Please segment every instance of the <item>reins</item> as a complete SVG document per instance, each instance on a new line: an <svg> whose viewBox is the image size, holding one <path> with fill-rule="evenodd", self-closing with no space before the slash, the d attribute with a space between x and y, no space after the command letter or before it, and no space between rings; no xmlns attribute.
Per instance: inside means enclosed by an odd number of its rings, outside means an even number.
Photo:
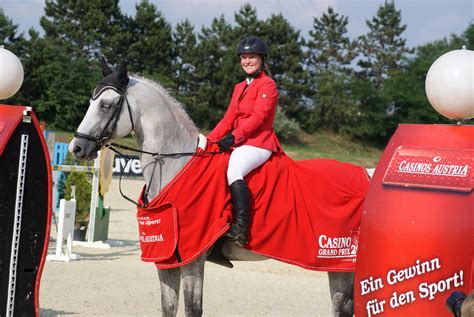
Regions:
<svg viewBox="0 0 474 317"><path fill-rule="evenodd" d="M160 179L162 175L162 167L164 164L164 158L170 158L186 156L191 156L212 155L224 153L221 151L213 151L191 152L162 153L145 151L143 150L127 146L112 142L112 143L103 145L108 148L117 154L125 158L127 163L131 160L131 157L121 152L116 149L117 148L123 149L139 153L151 155L155 160L151 177L150 178L150 183L153 178L157 163L161 164L160 165ZM119 191L123 198L127 200L135 205L139 207L146 207L141 205L136 201L127 196L122 192L121 185L124 169L121 169L119 180ZM150 186L148 185L145 190L143 197L147 199L149 191ZM161 190L161 178L160 180L160 192Z"/></svg>

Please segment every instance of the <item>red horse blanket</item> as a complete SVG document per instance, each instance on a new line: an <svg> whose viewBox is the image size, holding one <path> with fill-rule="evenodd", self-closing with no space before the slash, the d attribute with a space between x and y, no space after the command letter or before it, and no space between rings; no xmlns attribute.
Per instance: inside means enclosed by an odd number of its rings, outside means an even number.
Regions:
<svg viewBox="0 0 474 317"><path fill-rule="evenodd" d="M252 198L252 210L248 249L253 252L308 269L324 271L354 271L355 265L359 228L364 199L368 188L369 181L365 168L328 159L294 161L283 153L274 153L270 160L246 177ZM155 262L158 268L170 268L184 265L194 260L211 247L214 242L227 231L232 217L229 188L226 182L226 172L229 154L210 155L198 148L196 154L166 187L144 208L139 207L137 216L143 261ZM218 151L217 145L209 144L205 151Z"/></svg>

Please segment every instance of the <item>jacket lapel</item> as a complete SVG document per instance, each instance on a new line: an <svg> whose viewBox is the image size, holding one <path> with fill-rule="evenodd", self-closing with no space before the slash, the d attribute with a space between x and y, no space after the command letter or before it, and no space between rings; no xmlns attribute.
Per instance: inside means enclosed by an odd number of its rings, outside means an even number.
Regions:
<svg viewBox="0 0 474 317"><path fill-rule="evenodd" d="M240 94L238 99L239 103L243 98L245 94L247 94L248 91L253 89L256 85L258 80L263 76L263 70L261 74L260 74L255 78L253 80L249 86L245 89L246 85L247 87L246 81L242 82L243 84L242 90L243 89L244 89Z"/></svg>
<svg viewBox="0 0 474 317"><path fill-rule="evenodd" d="M243 81L236 87L236 91L237 101L240 101L243 96L243 95L247 89L246 88L246 83L247 82Z"/></svg>

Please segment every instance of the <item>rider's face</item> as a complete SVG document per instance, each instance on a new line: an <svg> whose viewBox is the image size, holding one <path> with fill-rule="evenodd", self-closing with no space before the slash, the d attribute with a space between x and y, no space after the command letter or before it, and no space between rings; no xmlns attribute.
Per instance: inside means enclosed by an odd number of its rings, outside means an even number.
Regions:
<svg viewBox="0 0 474 317"><path fill-rule="evenodd" d="M249 75L255 74L255 73L261 69L262 65L262 59L260 55L252 53L245 53L240 55L240 63L243 70Z"/></svg>

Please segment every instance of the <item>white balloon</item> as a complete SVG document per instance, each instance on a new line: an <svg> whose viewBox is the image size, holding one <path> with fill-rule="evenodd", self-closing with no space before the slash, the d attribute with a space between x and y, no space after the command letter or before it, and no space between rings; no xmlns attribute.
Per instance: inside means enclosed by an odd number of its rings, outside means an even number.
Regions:
<svg viewBox="0 0 474 317"><path fill-rule="evenodd" d="M474 51L463 49L448 52L437 59L430 68L426 77L425 84L425 90L429 101L435 110L444 116L453 119L466 119L474 117Z"/></svg>
<svg viewBox="0 0 474 317"><path fill-rule="evenodd" d="M14 95L20 88L23 82L24 76L24 72L23 67L20 61L16 55L0 46L0 99L6 99Z"/></svg>

